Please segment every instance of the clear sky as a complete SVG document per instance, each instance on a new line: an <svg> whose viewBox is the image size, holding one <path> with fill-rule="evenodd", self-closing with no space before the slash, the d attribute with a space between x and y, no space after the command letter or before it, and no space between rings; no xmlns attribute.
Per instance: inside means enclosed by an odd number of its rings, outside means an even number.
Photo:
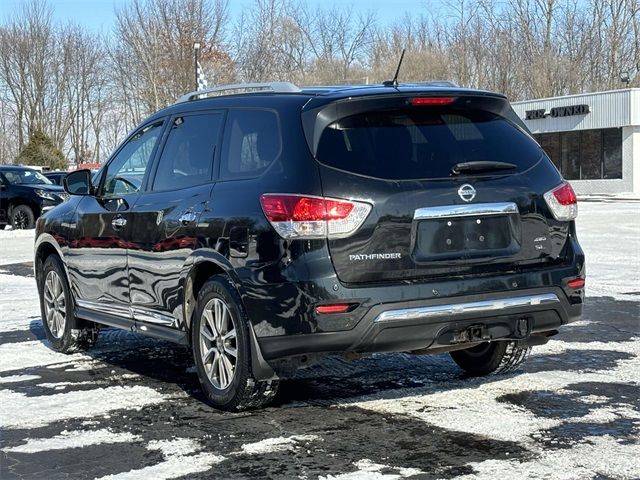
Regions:
<svg viewBox="0 0 640 480"><path fill-rule="evenodd" d="M54 18L63 22L71 20L80 25L95 31L111 31L115 21L114 10L120 6L126 4L128 0L49 0L48 3L54 8ZM424 12L428 6L438 6L443 0L344 0L340 1L324 0L304 0L313 5L352 5L354 13L373 11L378 14L378 19L383 23L388 23L408 12ZM0 23L4 23L28 0L0 0ZM232 16L237 17L243 8L251 5L253 0L230 0L229 5Z"/></svg>

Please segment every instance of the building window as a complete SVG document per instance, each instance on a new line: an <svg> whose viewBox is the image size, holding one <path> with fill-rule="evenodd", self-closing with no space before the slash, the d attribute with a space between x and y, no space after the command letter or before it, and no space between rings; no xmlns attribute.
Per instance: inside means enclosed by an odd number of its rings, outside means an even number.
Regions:
<svg viewBox="0 0 640 480"><path fill-rule="evenodd" d="M622 138L621 129L607 129L602 131L603 133L603 178L611 179L622 178Z"/></svg>
<svg viewBox="0 0 640 480"><path fill-rule="evenodd" d="M553 133L535 134L534 136L565 178L569 180L608 179L622 179L622 129L617 128L610 129L588 130Z"/></svg>

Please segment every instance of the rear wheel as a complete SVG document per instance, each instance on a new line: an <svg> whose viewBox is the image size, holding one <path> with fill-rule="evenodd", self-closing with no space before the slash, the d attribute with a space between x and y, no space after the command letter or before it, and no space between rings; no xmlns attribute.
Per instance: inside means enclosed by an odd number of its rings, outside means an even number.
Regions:
<svg viewBox="0 0 640 480"><path fill-rule="evenodd" d="M68 283L61 260L57 255L51 255L44 262L40 288L40 300L43 325L46 335L53 349L62 353L71 353L89 348L95 344L98 332L97 327L93 324L75 317L73 304Z"/></svg>
<svg viewBox="0 0 640 480"><path fill-rule="evenodd" d="M0 224L0 230L4 230L6 226L6 224Z"/></svg>
<svg viewBox="0 0 640 480"><path fill-rule="evenodd" d="M481 376L491 374L501 374L510 372L517 369L524 361L531 351L531 347L520 347L516 341L497 341L495 342L485 342L481 344L467 349L450 352L450 354L455 363L472 376Z"/></svg>
<svg viewBox="0 0 640 480"><path fill-rule="evenodd" d="M277 381L256 381L252 375L247 318L237 292L225 276L214 276L204 284L198 295L197 307L191 330L194 359L199 379L208 402L217 409L237 411L263 406L273 399L277 391Z"/></svg>
<svg viewBox="0 0 640 480"><path fill-rule="evenodd" d="M26 205L19 205L12 208L11 219L13 229L30 229L34 228L35 224L35 216L32 209Z"/></svg>

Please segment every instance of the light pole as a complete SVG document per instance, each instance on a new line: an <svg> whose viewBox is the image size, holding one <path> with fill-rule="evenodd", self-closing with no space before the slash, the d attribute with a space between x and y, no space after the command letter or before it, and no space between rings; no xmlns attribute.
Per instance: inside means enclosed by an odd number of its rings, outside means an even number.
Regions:
<svg viewBox="0 0 640 480"><path fill-rule="evenodd" d="M199 56L200 43L198 42L194 42L193 46L194 50L195 66L194 64L195 80L195 91L199 90L199 84L198 80L199 74L198 68Z"/></svg>

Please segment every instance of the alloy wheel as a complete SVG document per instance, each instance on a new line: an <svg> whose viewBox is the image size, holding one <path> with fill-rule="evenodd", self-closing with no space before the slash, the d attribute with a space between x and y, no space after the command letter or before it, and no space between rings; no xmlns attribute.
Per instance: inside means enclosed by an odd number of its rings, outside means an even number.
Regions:
<svg viewBox="0 0 640 480"><path fill-rule="evenodd" d="M13 221L12 223L14 228L19 229L25 229L28 227L29 221L28 215L23 211L17 211L13 216Z"/></svg>
<svg viewBox="0 0 640 480"><path fill-rule="evenodd" d="M50 331L54 338L59 339L63 336L66 322L66 304L64 291L61 279L56 271L52 270L47 273L44 285L44 306L46 321Z"/></svg>
<svg viewBox="0 0 640 480"><path fill-rule="evenodd" d="M205 305L200 323L200 333L199 337L201 360L207 376L215 388L222 390L228 388L234 378L237 361L237 336L229 308L222 299L214 298Z"/></svg>

